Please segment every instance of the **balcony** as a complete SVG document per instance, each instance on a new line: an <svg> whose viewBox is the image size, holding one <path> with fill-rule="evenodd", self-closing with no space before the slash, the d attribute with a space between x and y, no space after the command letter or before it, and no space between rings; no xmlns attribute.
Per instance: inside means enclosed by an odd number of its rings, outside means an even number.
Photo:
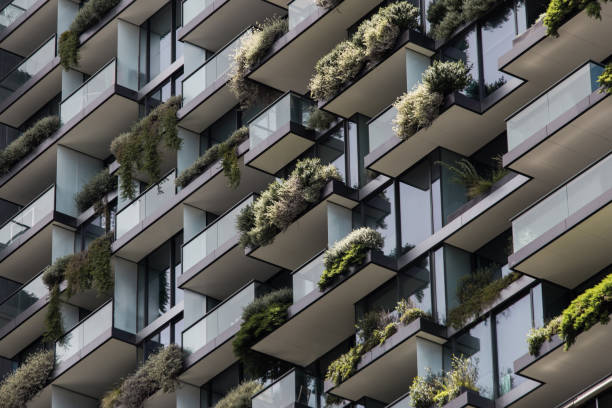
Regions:
<svg viewBox="0 0 612 408"><path fill-rule="evenodd" d="M612 171L612 154L608 155L564 184L524 211L512 220L514 252L509 258L509 265L514 269L537 278L547 280L569 288L574 287L611 263L612 259L609 249L608 238L612 232L610 220L612 216L612 182L610 178Z"/></svg>
<svg viewBox="0 0 612 408"><path fill-rule="evenodd" d="M37 111L53 97L61 92L61 70L59 59L56 55L56 35L41 43L39 48L34 51L4 77L0 82L0 121L13 127L18 127L35 112Z"/></svg>
<svg viewBox="0 0 612 408"><path fill-rule="evenodd" d="M199 387L231 365L237 360L234 354L231 341L240 328L243 308L252 302L255 298L264 294L265 287L258 282L251 282L218 305L199 320L183 331L182 338L183 351L188 355L185 361L185 371L179 376L180 380Z"/></svg>
<svg viewBox="0 0 612 408"><path fill-rule="evenodd" d="M239 233L236 227L236 218L243 208L253 203L256 195L250 195L222 215L212 224L199 234L183 245L183 255L182 260L184 273L178 278L178 283L181 288L195 291L217 299L224 299L236 290L253 279L265 281L278 271L278 268L244 255L244 250L239 243Z"/></svg>
<svg viewBox="0 0 612 408"><path fill-rule="evenodd" d="M317 283L324 269L322 253L292 273L294 301L288 312L289 319L286 323L252 347L256 351L273 356L300 366L308 365L354 333L355 317L354 304L369 293L395 275L395 262L377 252L369 252L361 265L353 267L347 275L339 278L335 284L323 291L319 290Z"/></svg>
<svg viewBox="0 0 612 408"><path fill-rule="evenodd" d="M329 231L335 228L334 219L328 212L328 202L350 210L357 205L356 191L337 181L330 181L322 190L319 202L311 206L289 226L287 230L278 234L272 243L263 247L247 248L246 254L259 260L291 270L295 270L327 246Z"/></svg>
<svg viewBox="0 0 612 408"><path fill-rule="evenodd" d="M4 7L0 12L0 48L7 50L18 55L27 55L49 37L56 32L57 26L58 0L14 0L10 2L3 2Z"/></svg>
<svg viewBox="0 0 612 408"><path fill-rule="evenodd" d="M602 153L612 150L612 138L608 131L609 113L612 102L607 93L600 93L597 80L604 67L589 61L571 73L540 96L530 102L506 121L508 138L508 153L503 156L504 165L524 174L529 175L546 183L548 188L552 188L578 172L600 157Z"/></svg>
<svg viewBox="0 0 612 408"><path fill-rule="evenodd" d="M281 16L286 14L286 10L265 0L188 0L182 3L183 27L177 32L177 38L181 41L190 43L207 50L218 50L234 38L246 27L251 25L257 21L262 22L268 17L275 15Z"/></svg>
<svg viewBox="0 0 612 408"><path fill-rule="evenodd" d="M353 375L337 386L326 381L324 391L346 399L357 400L365 396L387 403L392 402L405 393L409 386L408 381L423 371L423 358L428 356L419 355L428 348L421 349L421 344L437 347L446 342L446 329L428 320L420 318L405 326L400 326L395 334L389 337L383 345L377 346L363 355Z"/></svg>
<svg viewBox="0 0 612 408"><path fill-rule="evenodd" d="M495 408L495 403L491 400L485 398L481 396L476 392L471 390L467 390L443 406L442 408ZM413 408L409 394L401 397L397 400L386 406L386 408Z"/></svg>
<svg viewBox="0 0 612 408"><path fill-rule="evenodd" d="M315 106L314 102L306 98L290 92L286 94L249 122L250 149L245 156L245 162L248 166L253 167L273 175L279 171L313 145L316 137L316 131L307 128L308 119Z"/></svg>
<svg viewBox="0 0 612 408"><path fill-rule="evenodd" d="M182 81L183 107L178 111L179 125L196 133L200 133L225 113L235 106L238 102L226 85L228 75L233 63L233 56L240 45L243 37L250 32L250 28L244 31L212 56L200 67Z"/></svg>
<svg viewBox="0 0 612 408"><path fill-rule="evenodd" d="M295 407L304 408L317 408L324 401L324 397L320 391L321 381L317 378L306 373L301 368L295 368L282 376L281 378L258 393L252 399L252 408L291 408Z"/></svg>

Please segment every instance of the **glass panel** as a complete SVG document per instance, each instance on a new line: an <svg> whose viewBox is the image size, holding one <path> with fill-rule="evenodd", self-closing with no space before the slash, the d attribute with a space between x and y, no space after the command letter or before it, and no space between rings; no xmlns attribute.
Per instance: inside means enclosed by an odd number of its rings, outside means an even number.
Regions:
<svg viewBox="0 0 612 408"><path fill-rule="evenodd" d="M0 11L0 31L4 30L5 28L9 26L15 21L33 5L39 0L14 0L1 10Z"/></svg>
<svg viewBox="0 0 612 408"><path fill-rule="evenodd" d="M397 242L396 240L395 207L395 202L394 185L391 185L364 202L365 210L365 226L375 229L381 233L384 239L384 243L383 252L387 255L395 255Z"/></svg>
<svg viewBox="0 0 612 408"><path fill-rule="evenodd" d="M42 279L45 270L42 270L35 279L25 285L0 304L0 327L2 327L14 319L37 301L49 293Z"/></svg>
<svg viewBox="0 0 612 408"><path fill-rule="evenodd" d="M22 62L2 79L0 83L0 100L3 100L24 84L44 67L54 59L55 55L55 35Z"/></svg>
<svg viewBox="0 0 612 408"><path fill-rule="evenodd" d="M508 150L511 150L571 109L580 101L592 93L598 88L597 79L603 71L603 67L593 63L589 63L552 88L546 93L525 107L521 111L506 122L508 139Z"/></svg>
<svg viewBox="0 0 612 408"><path fill-rule="evenodd" d="M424 256L413 263L399 274L400 286L400 299L407 299L416 307L427 313L432 313L432 307L431 286L430 273L429 256Z"/></svg>
<svg viewBox="0 0 612 408"><path fill-rule="evenodd" d="M459 60L463 61L466 66L470 67L470 73L472 77L472 81L462 92L467 96L476 99L480 98L479 86L478 53L478 48L476 28L473 28L465 34L450 42L442 51L443 59Z"/></svg>
<svg viewBox="0 0 612 408"><path fill-rule="evenodd" d="M301 407L306 407L317 408L317 378L306 374L301 370L297 369L292 372L271 385L252 399L252 408L272 408L292 406L295 403L299 403Z"/></svg>
<svg viewBox="0 0 612 408"><path fill-rule="evenodd" d="M498 70L498 61L500 57L512 48L512 41L514 38L516 29L513 4L509 4L499 8L484 22L482 27L483 67L484 92L485 96L491 94L497 89L505 84L511 77Z"/></svg>
<svg viewBox="0 0 612 408"><path fill-rule="evenodd" d="M403 250L407 250L417 245L433 233L432 226L430 172L429 161L423 161L415 166L406 174L399 179L401 226L401 245Z"/></svg>
<svg viewBox="0 0 612 408"><path fill-rule="evenodd" d="M369 136L369 151L371 152L388 140L395 134L393 130L393 121L397 114L397 109L392 106L368 124Z"/></svg>
<svg viewBox="0 0 612 408"><path fill-rule="evenodd" d="M183 21L183 27L187 24L201 12L214 4L214 0L187 0L182 3Z"/></svg>
<svg viewBox="0 0 612 408"><path fill-rule="evenodd" d="M411 404L411 400L410 396L406 396L400 400L388 406L388 408L414 408Z"/></svg>
<svg viewBox="0 0 612 408"><path fill-rule="evenodd" d="M14 240L49 214L53 212L54 208L55 194L55 187L48 190L42 195L22 210L0 228L0 249L11 244Z"/></svg>
<svg viewBox="0 0 612 408"><path fill-rule="evenodd" d="M609 176L612 172L612 156L608 156L588 170L556 191L512 222L514 251L517 251L580 209L593 200L612 188L612 180Z"/></svg>
<svg viewBox="0 0 612 408"><path fill-rule="evenodd" d="M113 61L89 79L76 91L61 103L60 114L62 123L66 123L82 110L90 103L102 94L106 90L110 88L115 82L115 69L116 61Z"/></svg>
<svg viewBox="0 0 612 408"><path fill-rule="evenodd" d="M471 357L473 362L475 362L478 368L478 385L480 394L485 397L492 399L494 395L492 335L490 319L486 319L471 329L466 333L457 338L455 345L455 354Z"/></svg>
<svg viewBox="0 0 612 408"><path fill-rule="evenodd" d="M336 129L317 141L318 154L317 155L324 164L332 164L338 169L343 181L347 181L345 148L344 127L341 126Z"/></svg>
<svg viewBox="0 0 612 408"><path fill-rule="evenodd" d="M297 271L292 275L293 283L293 302L295 303L302 298L317 288L317 284L324 269L323 260L323 254L320 255Z"/></svg>
<svg viewBox="0 0 612 408"><path fill-rule="evenodd" d="M295 0L289 4L288 10L289 30L293 30L296 26L318 10L318 8L314 0Z"/></svg>
<svg viewBox="0 0 612 408"><path fill-rule="evenodd" d="M149 80L155 77L172 63L172 5L168 4L154 15L150 20L149 55L150 64L149 67Z"/></svg>

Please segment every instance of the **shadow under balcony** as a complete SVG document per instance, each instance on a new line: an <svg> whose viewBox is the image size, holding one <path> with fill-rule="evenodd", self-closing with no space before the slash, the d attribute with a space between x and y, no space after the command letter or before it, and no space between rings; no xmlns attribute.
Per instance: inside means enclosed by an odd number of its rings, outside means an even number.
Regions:
<svg viewBox="0 0 612 408"><path fill-rule="evenodd" d="M57 29L58 0L14 0L9 3L5 2L5 6L0 12L0 48L7 50L18 55L24 55L33 50L47 38L55 33Z"/></svg>

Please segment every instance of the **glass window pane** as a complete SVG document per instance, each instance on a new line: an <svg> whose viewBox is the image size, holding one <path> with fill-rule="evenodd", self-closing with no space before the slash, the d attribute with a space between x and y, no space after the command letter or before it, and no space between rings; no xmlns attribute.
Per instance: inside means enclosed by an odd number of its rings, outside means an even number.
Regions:
<svg viewBox="0 0 612 408"><path fill-rule="evenodd" d="M513 5L507 5L496 10L482 25L483 69L483 74L485 89L485 96L490 94L503 85L512 77L498 70L498 59L504 54L512 48L512 41L515 36L515 19Z"/></svg>
<svg viewBox="0 0 612 408"><path fill-rule="evenodd" d="M392 185L370 198L365 203L365 225L377 230L382 234L385 241L383 251L386 255L394 254L396 249L396 230L395 226L394 193L394 186Z"/></svg>
<svg viewBox="0 0 612 408"><path fill-rule="evenodd" d="M429 162L426 160L416 165L406 174L399 179L399 183L401 227L401 241L402 253L417 245L432 234L430 181Z"/></svg>
<svg viewBox="0 0 612 408"><path fill-rule="evenodd" d="M450 42L442 51L442 59L446 60L450 59L456 61L460 60L464 62L466 66L470 67L470 72L472 76L472 82L461 92L470 97L475 99L479 99L479 88L478 49L476 28L473 28L465 34Z"/></svg>
<svg viewBox="0 0 612 408"><path fill-rule="evenodd" d="M478 385L480 394L485 397L492 399L494 397L493 366L493 356L490 319L486 319L471 329L466 333L457 338L455 345L455 354L460 355L469 356L477 364L479 376L478 377Z"/></svg>
<svg viewBox="0 0 612 408"><path fill-rule="evenodd" d="M430 274L429 256L424 256L413 263L407 268L400 272L399 278L400 282L400 298L407 299L416 307L427 313L432 313L431 281Z"/></svg>

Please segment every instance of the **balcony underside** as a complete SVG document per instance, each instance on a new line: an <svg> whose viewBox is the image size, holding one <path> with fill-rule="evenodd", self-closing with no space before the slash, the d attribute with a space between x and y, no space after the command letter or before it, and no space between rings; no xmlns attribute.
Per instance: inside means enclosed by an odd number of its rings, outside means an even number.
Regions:
<svg viewBox="0 0 612 408"><path fill-rule="evenodd" d="M213 51L217 51L243 31L247 27L256 22L262 22L268 17L275 15L282 16L286 14L286 10L265 0L226 0L216 2L202 11L177 32L177 36L181 41L190 43L202 48Z"/></svg>
<svg viewBox="0 0 612 408"><path fill-rule="evenodd" d="M510 267L533 277L550 281L568 288L573 288L612 263L612 257L609 240L612 235L612 190L609 191L593 201L512 255L508 259Z"/></svg>
<svg viewBox="0 0 612 408"><path fill-rule="evenodd" d="M289 308L289 320L284 324L252 347L254 350L300 366L306 366L354 333L354 304L363 297L395 275L394 270L387 265L369 258L365 264L353 270L348 276L338 278L338 282L328 289L322 292L316 289L298 302Z"/></svg>
<svg viewBox="0 0 612 408"><path fill-rule="evenodd" d="M192 100L185 104L177 113L180 126L196 133L200 133L236 105L238 101L230 91L226 83L228 78L226 74L221 77Z"/></svg>
<svg viewBox="0 0 612 408"><path fill-rule="evenodd" d="M339 5L330 10L320 10L303 21L291 31L277 41L264 62L250 74L249 78L282 91L294 91L304 95L308 90L307 85L314 72L314 67L319 59L329 52L336 44L346 39L346 29L356 22L378 4L380 0L343 0Z"/></svg>
<svg viewBox="0 0 612 408"><path fill-rule="evenodd" d="M9 96L0 106L0 122L17 128L56 95L61 92L61 67L59 63L59 57L56 57L36 74Z"/></svg>
<svg viewBox="0 0 612 408"><path fill-rule="evenodd" d="M278 272L279 268L244 255L244 248L239 244L239 236L237 235L218 248L180 276L178 280L179 287L197 292L218 299L225 299L237 290L253 280L264 282Z"/></svg>
<svg viewBox="0 0 612 408"><path fill-rule="evenodd" d="M552 189L595 161L603 155L612 150L612 136L609 131L610 127L610 112L612 108L612 99L606 94L595 91L589 97L585 98L577 104L569 111L504 155L503 160L504 165L514 170L533 177L546 183Z"/></svg>
<svg viewBox="0 0 612 408"><path fill-rule="evenodd" d="M15 21L0 34L0 48L22 56L26 56L33 51L48 38L56 32L57 26L58 0L39 0ZM9 2L3 2L4 5Z"/></svg>

